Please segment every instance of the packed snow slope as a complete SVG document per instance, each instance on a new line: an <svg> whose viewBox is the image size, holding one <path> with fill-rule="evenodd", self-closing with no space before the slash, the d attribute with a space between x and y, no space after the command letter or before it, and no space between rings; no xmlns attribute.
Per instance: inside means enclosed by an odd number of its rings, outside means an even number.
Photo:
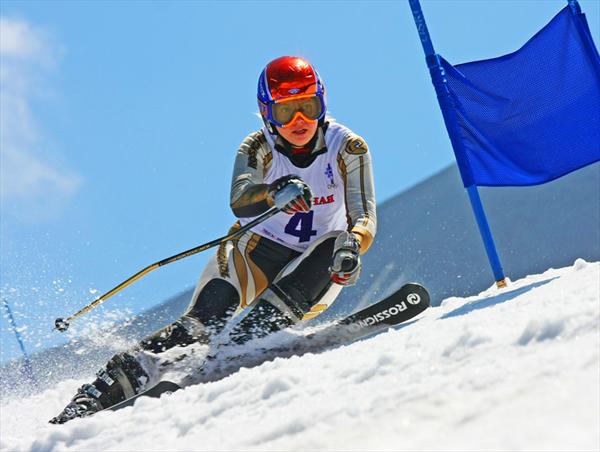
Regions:
<svg viewBox="0 0 600 452"><path fill-rule="evenodd" d="M64 382L39 394L26 397L15 396L1 403L1 446L2 451L207 450L600 450L600 263L587 263L579 258L573 266L526 277L501 290L493 288L469 298L448 298L408 325L333 350L277 359L244 369L218 381L189 387L162 399L140 399L135 406L58 426L47 424L47 420L61 410L79 384L90 380L91 374Z"/></svg>

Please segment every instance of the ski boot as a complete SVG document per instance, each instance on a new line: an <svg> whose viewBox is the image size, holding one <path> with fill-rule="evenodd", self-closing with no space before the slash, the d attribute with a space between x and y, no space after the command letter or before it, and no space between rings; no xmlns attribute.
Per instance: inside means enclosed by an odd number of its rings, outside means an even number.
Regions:
<svg viewBox="0 0 600 452"><path fill-rule="evenodd" d="M176 346L184 347L191 344L196 343L207 344L210 340L210 331L203 324L193 317L185 315L172 324L156 332L151 336L141 341L141 349L157 354L162 353Z"/></svg>
<svg viewBox="0 0 600 452"><path fill-rule="evenodd" d="M103 408L98 399L101 394L92 384L84 384L78 391L71 401L58 416L52 418L49 422L53 424L62 424L73 419L80 417L85 417L93 414L103 409Z"/></svg>
<svg viewBox="0 0 600 452"><path fill-rule="evenodd" d="M97 379L91 384L86 384L81 387L71 401L60 414L48 422L55 424L61 424L79 417L86 417L116 404L131 397L144 390L149 378L146 372L134 357L127 353L123 353L114 356L107 364L106 369L101 369L97 374Z"/></svg>

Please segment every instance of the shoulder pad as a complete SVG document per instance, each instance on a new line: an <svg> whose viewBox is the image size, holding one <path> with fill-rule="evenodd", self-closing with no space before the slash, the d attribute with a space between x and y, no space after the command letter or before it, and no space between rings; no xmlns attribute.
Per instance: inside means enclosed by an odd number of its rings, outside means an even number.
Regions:
<svg viewBox="0 0 600 452"><path fill-rule="evenodd" d="M358 135L354 135L349 138L345 147L345 151L349 154L356 155L360 155L368 153L368 147L364 139Z"/></svg>
<svg viewBox="0 0 600 452"><path fill-rule="evenodd" d="M252 168L257 169L257 154L261 146L266 143L266 139L262 130L249 135L243 143L248 147L247 151L248 157L248 166Z"/></svg>

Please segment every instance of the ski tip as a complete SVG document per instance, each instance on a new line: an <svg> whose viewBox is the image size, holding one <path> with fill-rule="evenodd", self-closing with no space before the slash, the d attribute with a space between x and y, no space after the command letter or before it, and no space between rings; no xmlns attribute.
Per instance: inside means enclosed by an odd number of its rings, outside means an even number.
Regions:
<svg viewBox="0 0 600 452"><path fill-rule="evenodd" d="M407 296L407 301L412 304L418 304L426 308L430 306L430 295L427 289L422 285L418 283L414 282L409 282L403 286L401 290L409 293Z"/></svg>

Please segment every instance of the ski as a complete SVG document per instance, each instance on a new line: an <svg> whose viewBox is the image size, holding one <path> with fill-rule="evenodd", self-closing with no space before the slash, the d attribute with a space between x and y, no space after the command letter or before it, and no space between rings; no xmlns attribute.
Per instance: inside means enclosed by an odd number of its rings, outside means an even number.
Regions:
<svg viewBox="0 0 600 452"><path fill-rule="evenodd" d="M110 407L106 408L106 410L116 411L126 407L133 406L138 399L142 397L158 398L164 394L170 394L182 388L175 383L170 381L161 381L151 388L136 395Z"/></svg>
<svg viewBox="0 0 600 452"><path fill-rule="evenodd" d="M428 292L423 286L413 283L408 283L392 294L384 299L347 317L338 323L354 331L358 334L362 331L368 331L372 328L381 325L393 326L408 321L427 309L430 304L430 298Z"/></svg>
<svg viewBox="0 0 600 452"><path fill-rule="evenodd" d="M226 377L242 367L252 367L277 357L287 357L319 352L335 346L346 345L350 343L384 331L389 328L407 322L426 310L430 304L430 297L426 289L418 284L410 283L403 286L392 294L376 303L346 317L332 325L307 336L300 336L295 343L268 349L259 349L260 353L253 355L246 354L230 356L220 362L218 355L212 359L210 363L206 362L208 368L201 371L202 375L198 380L194 377L180 385L169 381L162 381L151 388L133 397L107 409L115 411L128 406L132 406L140 397L150 397L157 398L166 393L171 393L189 385L213 381Z"/></svg>

